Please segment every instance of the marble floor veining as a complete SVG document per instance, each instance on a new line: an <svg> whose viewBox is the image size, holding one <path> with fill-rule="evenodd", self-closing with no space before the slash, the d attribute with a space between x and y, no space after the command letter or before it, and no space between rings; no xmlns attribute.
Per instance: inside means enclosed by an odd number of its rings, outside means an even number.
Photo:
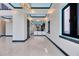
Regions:
<svg viewBox="0 0 79 59"><path fill-rule="evenodd" d="M30 36L32 37L25 42L12 42L12 37L1 37L0 40L0 56L64 56L64 54L50 42L46 37L42 36Z"/></svg>

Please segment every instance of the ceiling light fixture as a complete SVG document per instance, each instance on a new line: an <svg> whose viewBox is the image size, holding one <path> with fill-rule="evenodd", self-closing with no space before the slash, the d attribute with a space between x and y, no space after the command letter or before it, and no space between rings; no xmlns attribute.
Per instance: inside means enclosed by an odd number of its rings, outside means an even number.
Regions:
<svg viewBox="0 0 79 59"><path fill-rule="evenodd" d="M23 8L31 12L32 9L31 8L29 4L30 3L21 3L22 8Z"/></svg>
<svg viewBox="0 0 79 59"><path fill-rule="evenodd" d="M53 13L57 10L55 9L49 9L48 12L48 14L52 14Z"/></svg>

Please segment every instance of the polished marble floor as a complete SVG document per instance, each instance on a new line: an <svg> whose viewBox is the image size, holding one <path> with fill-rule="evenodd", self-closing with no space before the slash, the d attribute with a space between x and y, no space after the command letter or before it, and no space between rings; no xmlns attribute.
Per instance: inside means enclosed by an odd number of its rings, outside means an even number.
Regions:
<svg viewBox="0 0 79 59"><path fill-rule="evenodd" d="M1 37L0 40L0 56L64 56L64 54L50 42L46 37L42 36L30 36L32 37L25 42L12 42L12 37Z"/></svg>

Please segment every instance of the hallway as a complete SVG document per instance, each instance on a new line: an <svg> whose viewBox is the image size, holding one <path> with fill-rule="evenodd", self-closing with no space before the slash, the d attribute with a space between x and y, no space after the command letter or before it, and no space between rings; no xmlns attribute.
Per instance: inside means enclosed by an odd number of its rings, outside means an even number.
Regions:
<svg viewBox="0 0 79 59"><path fill-rule="evenodd" d="M21 55L24 56L65 56L63 55L68 56L79 56L79 3L74 3L76 4L70 3L0 3L1 10L0 11L0 55L17 56ZM76 11L77 9L77 13ZM72 8L73 7L75 8ZM32 35L34 36L31 36Z"/></svg>
<svg viewBox="0 0 79 59"><path fill-rule="evenodd" d="M64 54L50 42L46 37L42 36L30 36L32 37L28 40L24 42L12 42L11 39L13 38L9 37L1 37L0 40L0 55L7 55L20 56L20 55L23 56L64 56Z"/></svg>

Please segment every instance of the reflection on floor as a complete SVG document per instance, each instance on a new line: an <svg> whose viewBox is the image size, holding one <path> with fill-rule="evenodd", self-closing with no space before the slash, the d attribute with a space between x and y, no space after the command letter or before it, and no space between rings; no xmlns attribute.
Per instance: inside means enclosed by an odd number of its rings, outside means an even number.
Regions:
<svg viewBox="0 0 79 59"><path fill-rule="evenodd" d="M6 55L11 56L9 55L18 56L63 56L64 54L50 42L46 37L42 36L33 36L25 42L12 42L12 38L10 37L5 38L7 37L1 37L0 40L0 55Z"/></svg>

